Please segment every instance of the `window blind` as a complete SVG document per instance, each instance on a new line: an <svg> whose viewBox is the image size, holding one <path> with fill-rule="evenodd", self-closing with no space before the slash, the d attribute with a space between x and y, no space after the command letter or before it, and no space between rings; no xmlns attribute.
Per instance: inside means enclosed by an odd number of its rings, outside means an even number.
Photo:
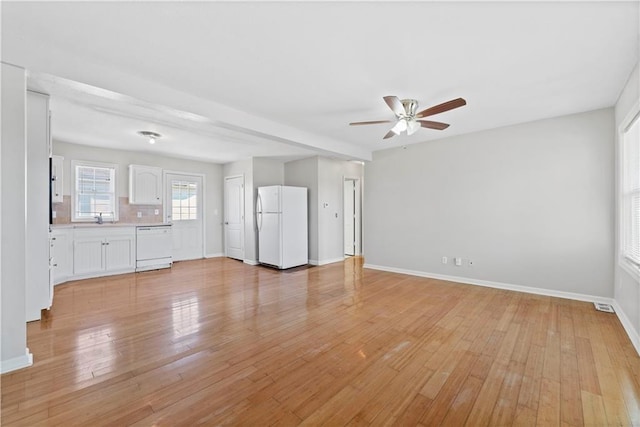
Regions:
<svg viewBox="0 0 640 427"><path fill-rule="evenodd" d="M640 269L640 119L637 115L630 127L624 132L623 149L623 180L622 184L623 208L623 245L622 249L624 258Z"/></svg>

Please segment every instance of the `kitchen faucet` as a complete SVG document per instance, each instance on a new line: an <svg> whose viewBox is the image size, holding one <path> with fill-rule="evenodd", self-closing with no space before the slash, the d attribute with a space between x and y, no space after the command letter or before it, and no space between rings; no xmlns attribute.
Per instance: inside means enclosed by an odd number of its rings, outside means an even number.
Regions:
<svg viewBox="0 0 640 427"><path fill-rule="evenodd" d="M100 212L98 216L95 216L95 220L96 219L98 224L103 224L102 212Z"/></svg>

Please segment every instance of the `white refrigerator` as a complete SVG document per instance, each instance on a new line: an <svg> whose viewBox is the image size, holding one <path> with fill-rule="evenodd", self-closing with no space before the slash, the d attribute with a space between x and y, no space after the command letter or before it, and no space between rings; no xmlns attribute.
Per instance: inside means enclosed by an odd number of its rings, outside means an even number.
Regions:
<svg viewBox="0 0 640 427"><path fill-rule="evenodd" d="M258 187L258 195L256 207L256 217L258 232L258 259L260 263L284 269L308 264L307 188L277 185L275 186Z"/></svg>

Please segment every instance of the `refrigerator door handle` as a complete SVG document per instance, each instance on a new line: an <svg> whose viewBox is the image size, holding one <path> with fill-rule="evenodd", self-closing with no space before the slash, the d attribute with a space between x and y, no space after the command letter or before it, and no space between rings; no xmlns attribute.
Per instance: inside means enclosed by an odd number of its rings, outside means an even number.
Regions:
<svg viewBox="0 0 640 427"><path fill-rule="evenodd" d="M257 208L258 224L258 231L261 231L262 227L262 202L260 194L258 194L257 204L258 210Z"/></svg>

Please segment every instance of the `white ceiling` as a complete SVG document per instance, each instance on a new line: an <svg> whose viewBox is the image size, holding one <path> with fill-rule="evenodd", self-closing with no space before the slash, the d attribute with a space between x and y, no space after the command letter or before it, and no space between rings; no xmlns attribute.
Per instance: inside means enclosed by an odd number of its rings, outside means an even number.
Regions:
<svg viewBox="0 0 640 427"><path fill-rule="evenodd" d="M369 160L372 151L496 127L613 106L639 55L639 2L265 2L41 2L2 2L2 60L29 69L31 85L52 95L54 137L63 141L135 150L152 150L171 155L223 162L254 156L273 156L284 160L318 154ZM348 122L394 118L381 98L386 95L418 99L422 108L464 96L469 105L431 118L452 124L446 131L422 129L416 134L381 141L389 125L348 127ZM151 148L134 132L153 129L166 136Z"/></svg>

